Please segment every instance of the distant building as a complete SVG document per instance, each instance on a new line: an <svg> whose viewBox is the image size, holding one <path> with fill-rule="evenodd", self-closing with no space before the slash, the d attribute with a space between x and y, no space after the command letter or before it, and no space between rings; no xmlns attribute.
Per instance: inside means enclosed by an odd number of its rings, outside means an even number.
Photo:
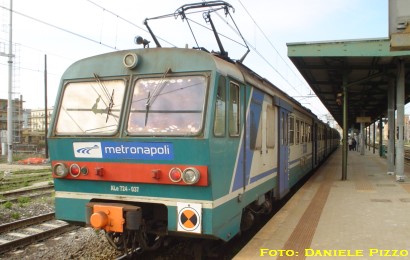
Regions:
<svg viewBox="0 0 410 260"><path fill-rule="evenodd" d="M19 146L17 146L21 151L26 152L32 151L33 152L41 152L45 147L45 130L47 126L47 130L48 129L51 118L53 112L53 108L47 108L47 125L45 119L45 109L29 109L25 110L25 117L24 128L22 134L22 144Z"/></svg>
<svg viewBox="0 0 410 260"><path fill-rule="evenodd" d="M47 125L45 122L45 110L43 109L31 109L30 115L29 124L31 131L35 132L36 131L44 132L46 128L48 129L53 110L52 108L48 108L47 115Z"/></svg>
<svg viewBox="0 0 410 260"><path fill-rule="evenodd" d="M410 141L410 116L405 114L404 119L404 139L405 143L409 143ZM389 138L389 123L386 117L382 121L382 133L383 143L386 144L386 143ZM378 143L380 138L379 127L380 121L376 121L374 124L375 124L375 129L376 133L374 135L373 130L373 123L370 128L370 142L373 143L373 135L375 138L375 142ZM399 139L398 138L398 130L396 126L395 133L395 140ZM367 133L368 137L369 133Z"/></svg>
<svg viewBox="0 0 410 260"><path fill-rule="evenodd" d="M14 99L12 103L13 107L12 106L13 116L13 143L20 143L21 141L21 137L23 125L23 104L22 97L19 99ZM8 116L7 118L8 100L6 99L0 99L0 129L1 133L0 137L1 139L1 143L7 143L7 122Z"/></svg>
<svg viewBox="0 0 410 260"><path fill-rule="evenodd" d="M13 100L13 152L38 152L45 148L45 130L49 125L53 111L50 107L47 112L48 116L47 125L45 121L45 109L23 109L23 103L22 98ZM0 99L0 140L1 144L0 149L5 149L7 142L7 115L8 99ZM1 151L1 154L5 154L5 151Z"/></svg>

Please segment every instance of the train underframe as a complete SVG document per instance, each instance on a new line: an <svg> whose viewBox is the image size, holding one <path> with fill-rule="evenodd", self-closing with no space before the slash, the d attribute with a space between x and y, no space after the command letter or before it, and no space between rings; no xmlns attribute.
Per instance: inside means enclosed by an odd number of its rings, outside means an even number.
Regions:
<svg viewBox="0 0 410 260"><path fill-rule="evenodd" d="M165 238L170 234L175 235L175 232L168 232L167 208L164 204L146 203L136 203L134 204L120 203L113 201L93 201L86 204L86 225L91 226L98 230L105 230L105 235L111 246L125 254L141 253L145 251L152 251L157 249L162 246ZM245 207L242 211L241 223L240 227L241 231L246 231L252 227L258 215L269 214L272 210L273 201L272 192L268 193ZM205 236L209 238L217 239L211 236ZM177 235L181 236L180 231Z"/></svg>
<svg viewBox="0 0 410 260"><path fill-rule="evenodd" d="M105 230L105 234L108 241L114 248L127 254L138 251L149 251L158 249L162 244L163 240L167 234L167 209L165 205L159 204L144 203L132 204L102 201L92 201L86 205L86 224L96 229L101 229Z"/></svg>

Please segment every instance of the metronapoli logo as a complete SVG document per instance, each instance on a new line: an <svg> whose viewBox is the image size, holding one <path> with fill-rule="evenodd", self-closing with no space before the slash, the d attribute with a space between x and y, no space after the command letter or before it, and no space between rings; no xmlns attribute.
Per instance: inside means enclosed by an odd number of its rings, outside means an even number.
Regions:
<svg viewBox="0 0 410 260"><path fill-rule="evenodd" d="M94 147L87 147L81 148L76 151L79 153L86 154L90 154L90 153L93 149L97 149L100 147L97 145L92 146Z"/></svg>
<svg viewBox="0 0 410 260"><path fill-rule="evenodd" d="M73 149L75 158L95 158L114 159L151 160L173 160L174 156L173 143L157 142L116 142L109 141L105 142L73 142Z"/></svg>
<svg viewBox="0 0 410 260"><path fill-rule="evenodd" d="M74 156L77 158L102 158L102 154L101 143L99 142L74 142L73 144Z"/></svg>

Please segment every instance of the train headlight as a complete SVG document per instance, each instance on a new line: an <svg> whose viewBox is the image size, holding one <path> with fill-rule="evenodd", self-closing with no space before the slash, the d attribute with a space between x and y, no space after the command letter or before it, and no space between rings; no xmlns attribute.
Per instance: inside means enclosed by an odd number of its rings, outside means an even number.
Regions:
<svg viewBox="0 0 410 260"><path fill-rule="evenodd" d="M178 168L172 168L169 172L169 177L172 182L179 182L181 180L182 176L182 171Z"/></svg>
<svg viewBox="0 0 410 260"><path fill-rule="evenodd" d="M182 179L186 184L190 184L190 185L194 184L198 182L200 178L200 172L195 168L192 167L190 168L185 169L182 175Z"/></svg>
<svg viewBox="0 0 410 260"><path fill-rule="evenodd" d="M126 68L130 69L134 69L138 64L138 55L134 53L128 53L124 56L123 61L123 63Z"/></svg>
<svg viewBox="0 0 410 260"><path fill-rule="evenodd" d="M57 178L63 178L67 176L68 172L68 168L62 163L59 163L55 164L53 168L53 172Z"/></svg>
<svg viewBox="0 0 410 260"><path fill-rule="evenodd" d="M81 170L79 166L80 165L74 164L73 163L70 167L70 175L73 177L78 177L80 173L80 169Z"/></svg>

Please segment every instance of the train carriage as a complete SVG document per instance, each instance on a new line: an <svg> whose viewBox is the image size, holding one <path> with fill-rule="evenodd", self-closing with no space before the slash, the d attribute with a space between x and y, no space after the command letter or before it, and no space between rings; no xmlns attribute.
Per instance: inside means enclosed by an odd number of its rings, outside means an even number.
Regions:
<svg viewBox="0 0 410 260"><path fill-rule="evenodd" d="M290 129L289 134L291 137L289 142L290 144L290 157L289 161L290 167L290 175L289 179L292 186L298 182L304 176L312 170L313 166L312 157L313 159L312 148L312 138L311 134L312 128L312 116L299 109L292 113L289 119L290 123Z"/></svg>
<svg viewBox="0 0 410 260"><path fill-rule="evenodd" d="M63 74L48 137L48 143L54 178L56 218L70 222L105 230L108 239L113 246L126 252L136 249L153 250L160 246L164 237L171 235L215 239L227 241L252 225L255 214L267 214L272 208L272 203L284 197L295 184L317 166L339 143L329 140L328 127L292 98L242 64L202 50L183 48L145 48L104 54L77 61Z"/></svg>

